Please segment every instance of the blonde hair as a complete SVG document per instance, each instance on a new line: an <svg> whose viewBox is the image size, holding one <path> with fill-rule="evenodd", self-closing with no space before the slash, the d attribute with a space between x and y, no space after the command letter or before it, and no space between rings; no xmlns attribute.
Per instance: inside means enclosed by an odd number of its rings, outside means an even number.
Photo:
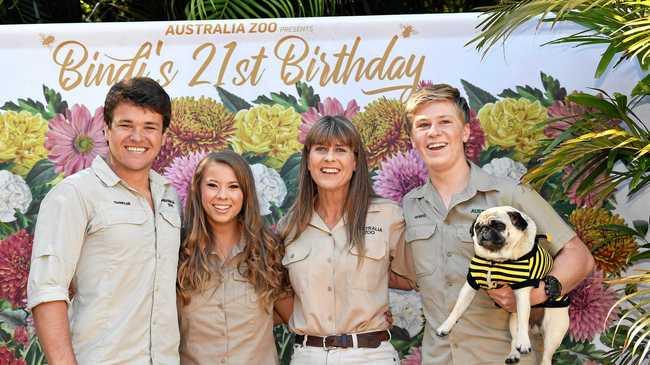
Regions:
<svg viewBox="0 0 650 365"><path fill-rule="evenodd" d="M189 304L192 292L205 290L209 281L215 278L221 281L221 273L210 264L209 256L212 251L212 245L214 234L211 229L201 200L201 184L206 167L213 163L227 164L234 172L243 194L244 203L238 217L242 231L241 235L244 246L241 258L237 264L237 269L255 289L260 299L260 304L264 309L280 297L286 295L290 289L287 275L281 263L284 252L284 248L275 234L265 225L261 215L252 172L246 161L239 155L231 151L212 152L200 161L193 176L184 216L184 226L186 230L180 249L177 289L182 304Z"/></svg>
<svg viewBox="0 0 650 365"><path fill-rule="evenodd" d="M456 107L461 116L464 123L469 123L469 107L466 100L460 95L460 91L456 88L447 84L435 84L431 86L418 89L408 98L405 105L406 115L407 117L405 126L406 132L410 135L411 133L414 113L418 108L431 102L444 101L451 101Z"/></svg>

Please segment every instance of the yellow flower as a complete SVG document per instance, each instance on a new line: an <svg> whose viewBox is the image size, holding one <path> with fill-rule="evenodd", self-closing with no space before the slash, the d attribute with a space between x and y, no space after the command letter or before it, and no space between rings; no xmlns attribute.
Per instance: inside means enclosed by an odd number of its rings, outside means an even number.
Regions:
<svg viewBox="0 0 650 365"><path fill-rule="evenodd" d="M298 140L299 127L301 123L301 116L293 108L277 105L260 105L247 110L240 110L235 116L235 132L230 140L234 151L238 153L250 152L256 154L266 154L269 158L266 164L276 169L280 168L290 155L300 150L301 146Z"/></svg>
<svg viewBox="0 0 650 365"><path fill-rule="evenodd" d="M496 145L506 148L514 148L514 159L526 163L532 156L539 146L539 141L544 138L543 127L542 123L547 120L547 110L537 101L533 101L523 98L518 99L506 98L494 103L485 104L480 110L478 116L481 126L484 130L488 145Z"/></svg>
<svg viewBox="0 0 650 365"><path fill-rule="evenodd" d="M14 161L14 166L10 169L14 173L24 177L34 165L38 161L47 157L47 151L44 146L45 135L47 131L47 123L39 114L34 115L26 111L17 112L9 111L0 115L0 162Z"/></svg>

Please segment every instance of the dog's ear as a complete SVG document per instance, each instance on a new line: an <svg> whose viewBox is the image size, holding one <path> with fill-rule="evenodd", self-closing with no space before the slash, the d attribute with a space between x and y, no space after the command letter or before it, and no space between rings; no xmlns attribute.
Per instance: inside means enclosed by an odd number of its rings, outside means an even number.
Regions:
<svg viewBox="0 0 650 365"><path fill-rule="evenodd" d="M474 227L476 222L478 218L478 216L477 216L470 226L469 231L471 237L474 237Z"/></svg>
<svg viewBox="0 0 650 365"><path fill-rule="evenodd" d="M521 231L523 231L528 227L528 223L518 211L508 211L507 213L510 218L511 221L514 226Z"/></svg>

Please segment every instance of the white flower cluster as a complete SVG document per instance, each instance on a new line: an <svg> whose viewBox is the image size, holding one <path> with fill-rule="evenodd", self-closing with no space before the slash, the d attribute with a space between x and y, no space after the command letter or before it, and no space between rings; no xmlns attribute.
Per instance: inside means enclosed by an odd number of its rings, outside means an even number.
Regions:
<svg viewBox="0 0 650 365"><path fill-rule="evenodd" d="M260 211L263 216L271 214L271 205L280 206L283 202L287 194L287 188L281 176L277 171L262 164L254 164L250 166L254 177L258 200L260 207Z"/></svg>
<svg viewBox="0 0 650 365"><path fill-rule="evenodd" d="M30 189L21 176L17 175L5 170L0 170L0 221L6 223L16 221L15 212L16 209L24 214L27 210L32 200L32 195Z"/></svg>
<svg viewBox="0 0 650 365"><path fill-rule="evenodd" d="M488 163L482 166L483 170L492 175L500 177L506 177L514 180L518 182L521 178L527 171L526 167L521 163L513 160L507 157L501 158L494 158Z"/></svg>
<svg viewBox="0 0 650 365"><path fill-rule="evenodd" d="M418 292L412 291L406 291L391 289L389 289L389 305L393 320L393 325L405 329L412 338L419 333L423 328L424 322L421 299Z"/></svg>

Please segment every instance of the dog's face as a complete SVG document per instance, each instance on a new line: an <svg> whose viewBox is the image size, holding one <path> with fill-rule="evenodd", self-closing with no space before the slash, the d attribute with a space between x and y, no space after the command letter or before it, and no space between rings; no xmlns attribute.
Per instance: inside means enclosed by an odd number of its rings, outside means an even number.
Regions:
<svg viewBox="0 0 650 365"><path fill-rule="evenodd" d="M474 246L476 254L487 259L498 261L502 261L519 258L532 249L536 232L536 225L528 216L514 208L509 206L502 206L488 209L479 214L476 220L470 228L470 232L474 241Z"/></svg>

